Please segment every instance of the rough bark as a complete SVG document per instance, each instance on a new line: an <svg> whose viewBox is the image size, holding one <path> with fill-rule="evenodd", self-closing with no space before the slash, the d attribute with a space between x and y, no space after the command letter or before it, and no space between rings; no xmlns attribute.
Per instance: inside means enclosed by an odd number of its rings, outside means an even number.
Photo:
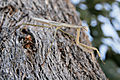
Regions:
<svg viewBox="0 0 120 80"><path fill-rule="evenodd" d="M7 80L22 80L20 79L37 80L106 80L106 77L99 66L98 62L93 60L92 61L91 54L90 54L84 51L82 47L78 47L75 43L75 39L71 38L70 36L65 34L60 31L57 31L57 36L56 34L55 40L51 49L50 50L50 46L54 38L54 36L55 28L44 28L38 27L21 25L18 29L18 25L24 22L27 23L42 25L44 25L38 22L31 19L30 20L30 16L33 16L43 18L50 20L67 23L72 24L81 25L79 17L77 16L74 8L68 0L0 0L0 21L1 19L0 28L0 79ZM81 32L80 41L85 44L87 45L91 45L86 34L82 31ZM67 28L64 27L63 30L75 36L76 34L76 30ZM45 54L49 53L44 64L45 65L41 65L45 59Z"/></svg>

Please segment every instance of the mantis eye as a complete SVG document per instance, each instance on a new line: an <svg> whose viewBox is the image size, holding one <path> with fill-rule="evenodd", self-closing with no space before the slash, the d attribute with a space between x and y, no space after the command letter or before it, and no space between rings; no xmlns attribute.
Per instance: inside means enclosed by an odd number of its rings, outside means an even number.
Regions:
<svg viewBox="0 0 120 80"><path fill-rule="evenodd" d="M88 31L88 27L87 26L83 26L83 29L86 31Z"/></svg>

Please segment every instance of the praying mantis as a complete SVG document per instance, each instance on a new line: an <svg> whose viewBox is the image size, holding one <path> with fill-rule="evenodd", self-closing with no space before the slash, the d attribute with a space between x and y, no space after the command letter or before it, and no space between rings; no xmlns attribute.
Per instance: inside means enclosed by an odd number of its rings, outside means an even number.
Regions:
<svg viewBox="0 0 120 80"><path fill-rule="evenodd" d="M93 61L94 59L93 51L89 51L89 50L95 50L102 61L100 53L97 48L90 46L84 44L79 42L80 33L81 29L83 29L87 31L88 30L88 27L85 26L78 26L79 25L67 24L67 23L54 22L56 21L46 20L46 19L42 19L42 18L31 17L31 19L32 19L41 23L49 25L50 27L47 26L43 26L43 25L34 25L34 24L27 24L27 23L24 23L22 25L31 25L31 26L38 26L38 27L48 27L48 28L51 28L51 27L56 27L56 31L55 31L54 38L55 38L57 30L59 30L65 33L62 29L59 29L63 27L74 28L77 30L77 35L76 35L76 38L75 41L77 46L81 46L83 47L86 48L85 50L89 53L91 53ZM50 48L52 47L52 44L51 44ZM45 61L43 62L43 65ZM54 41L52 43L55 42ZM86 49L88 49L87 51ZM47 56L46 57L47 58ZM47 54L48 55L48 54ZM102 62L103 62L103 61Z"/></svg>

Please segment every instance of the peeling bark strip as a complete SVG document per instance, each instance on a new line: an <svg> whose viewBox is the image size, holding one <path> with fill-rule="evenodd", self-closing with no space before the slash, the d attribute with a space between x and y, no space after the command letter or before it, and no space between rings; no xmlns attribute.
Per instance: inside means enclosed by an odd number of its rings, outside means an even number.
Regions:
<svg viewBox="0 0 120 80"><path fill-rule="evenodd" d="M21 26L16 31L17 25L18 25L24 22L25 23L29 23L39 25L45 25L30 19L31 16L39 17L54 21L67 23L72 24L79 25L81 24L78 16L76 15L75 10L71 4L68 0L12 0L6 1L0 0L0 25L1 29L0 38L0 79L6 80L8 79L19 80L23 79L40 80L89 80L106 80L106 77L99 66L100 65L96 62L98 61L93 61L90 54L83 51L81 47L76 47L78 46L74 43L74 39L63 33L59 31L57 31L57 36L56 34L55 40L51 49L50 48L51 42L53 41L55 28L45 28L35 27L27 25L25 26ZM83 43L87 45L91 45L86 34L82 31L81 30L80 36L81 34L80 39L81 43ZM75 32L77 32L73 29L63 28L61 29L75 36ZM50 49L50 53L47 58L45 63L42 67L41 64L44 60L45 59L45 55L47 54L49 49Z"/></svg>

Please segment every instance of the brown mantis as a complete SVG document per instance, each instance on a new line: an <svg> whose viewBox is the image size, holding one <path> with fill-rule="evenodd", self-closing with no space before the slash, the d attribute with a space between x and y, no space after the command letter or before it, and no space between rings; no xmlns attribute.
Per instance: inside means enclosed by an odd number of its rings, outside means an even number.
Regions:
<svg viewBox="0 0 120 80"><path fill-rule="evenodd" d="M39 18L32 17L30 18L41 23L46 24L51 26L48 28L55 27L56 27L56 29L54 37L55 39L56 33L56 32L58 29L63 32L65 32L60 29L62 27L74 28L78 30L77 31L76 42L77 46L81 46L85 48L86 48L85 51L89 52L90 54L91 52L92 58L93 60L94 58L94 56L92 51L89 51L90 49L95 50L100 58L101 59L100 53L97 48L90 46L84 44L79 42L80 32L81 28L86 29L84 30L88 30L88 28L84 26L80 26L71 24L62 23L48 20ZM45 27L49 27L47 26L43 26L39 25L29 24L24 23L21 25L29 25L34 26ZM52 43L50 47L51 48L52 47ZM45 60L43 63L44 65ZM87 48L88 50L86 50ZM53 42L54 42L54 41L53 40ZM48 54L47 53L47 55L48 55ZM47 56L46 57L47 59Z"/></svg>

